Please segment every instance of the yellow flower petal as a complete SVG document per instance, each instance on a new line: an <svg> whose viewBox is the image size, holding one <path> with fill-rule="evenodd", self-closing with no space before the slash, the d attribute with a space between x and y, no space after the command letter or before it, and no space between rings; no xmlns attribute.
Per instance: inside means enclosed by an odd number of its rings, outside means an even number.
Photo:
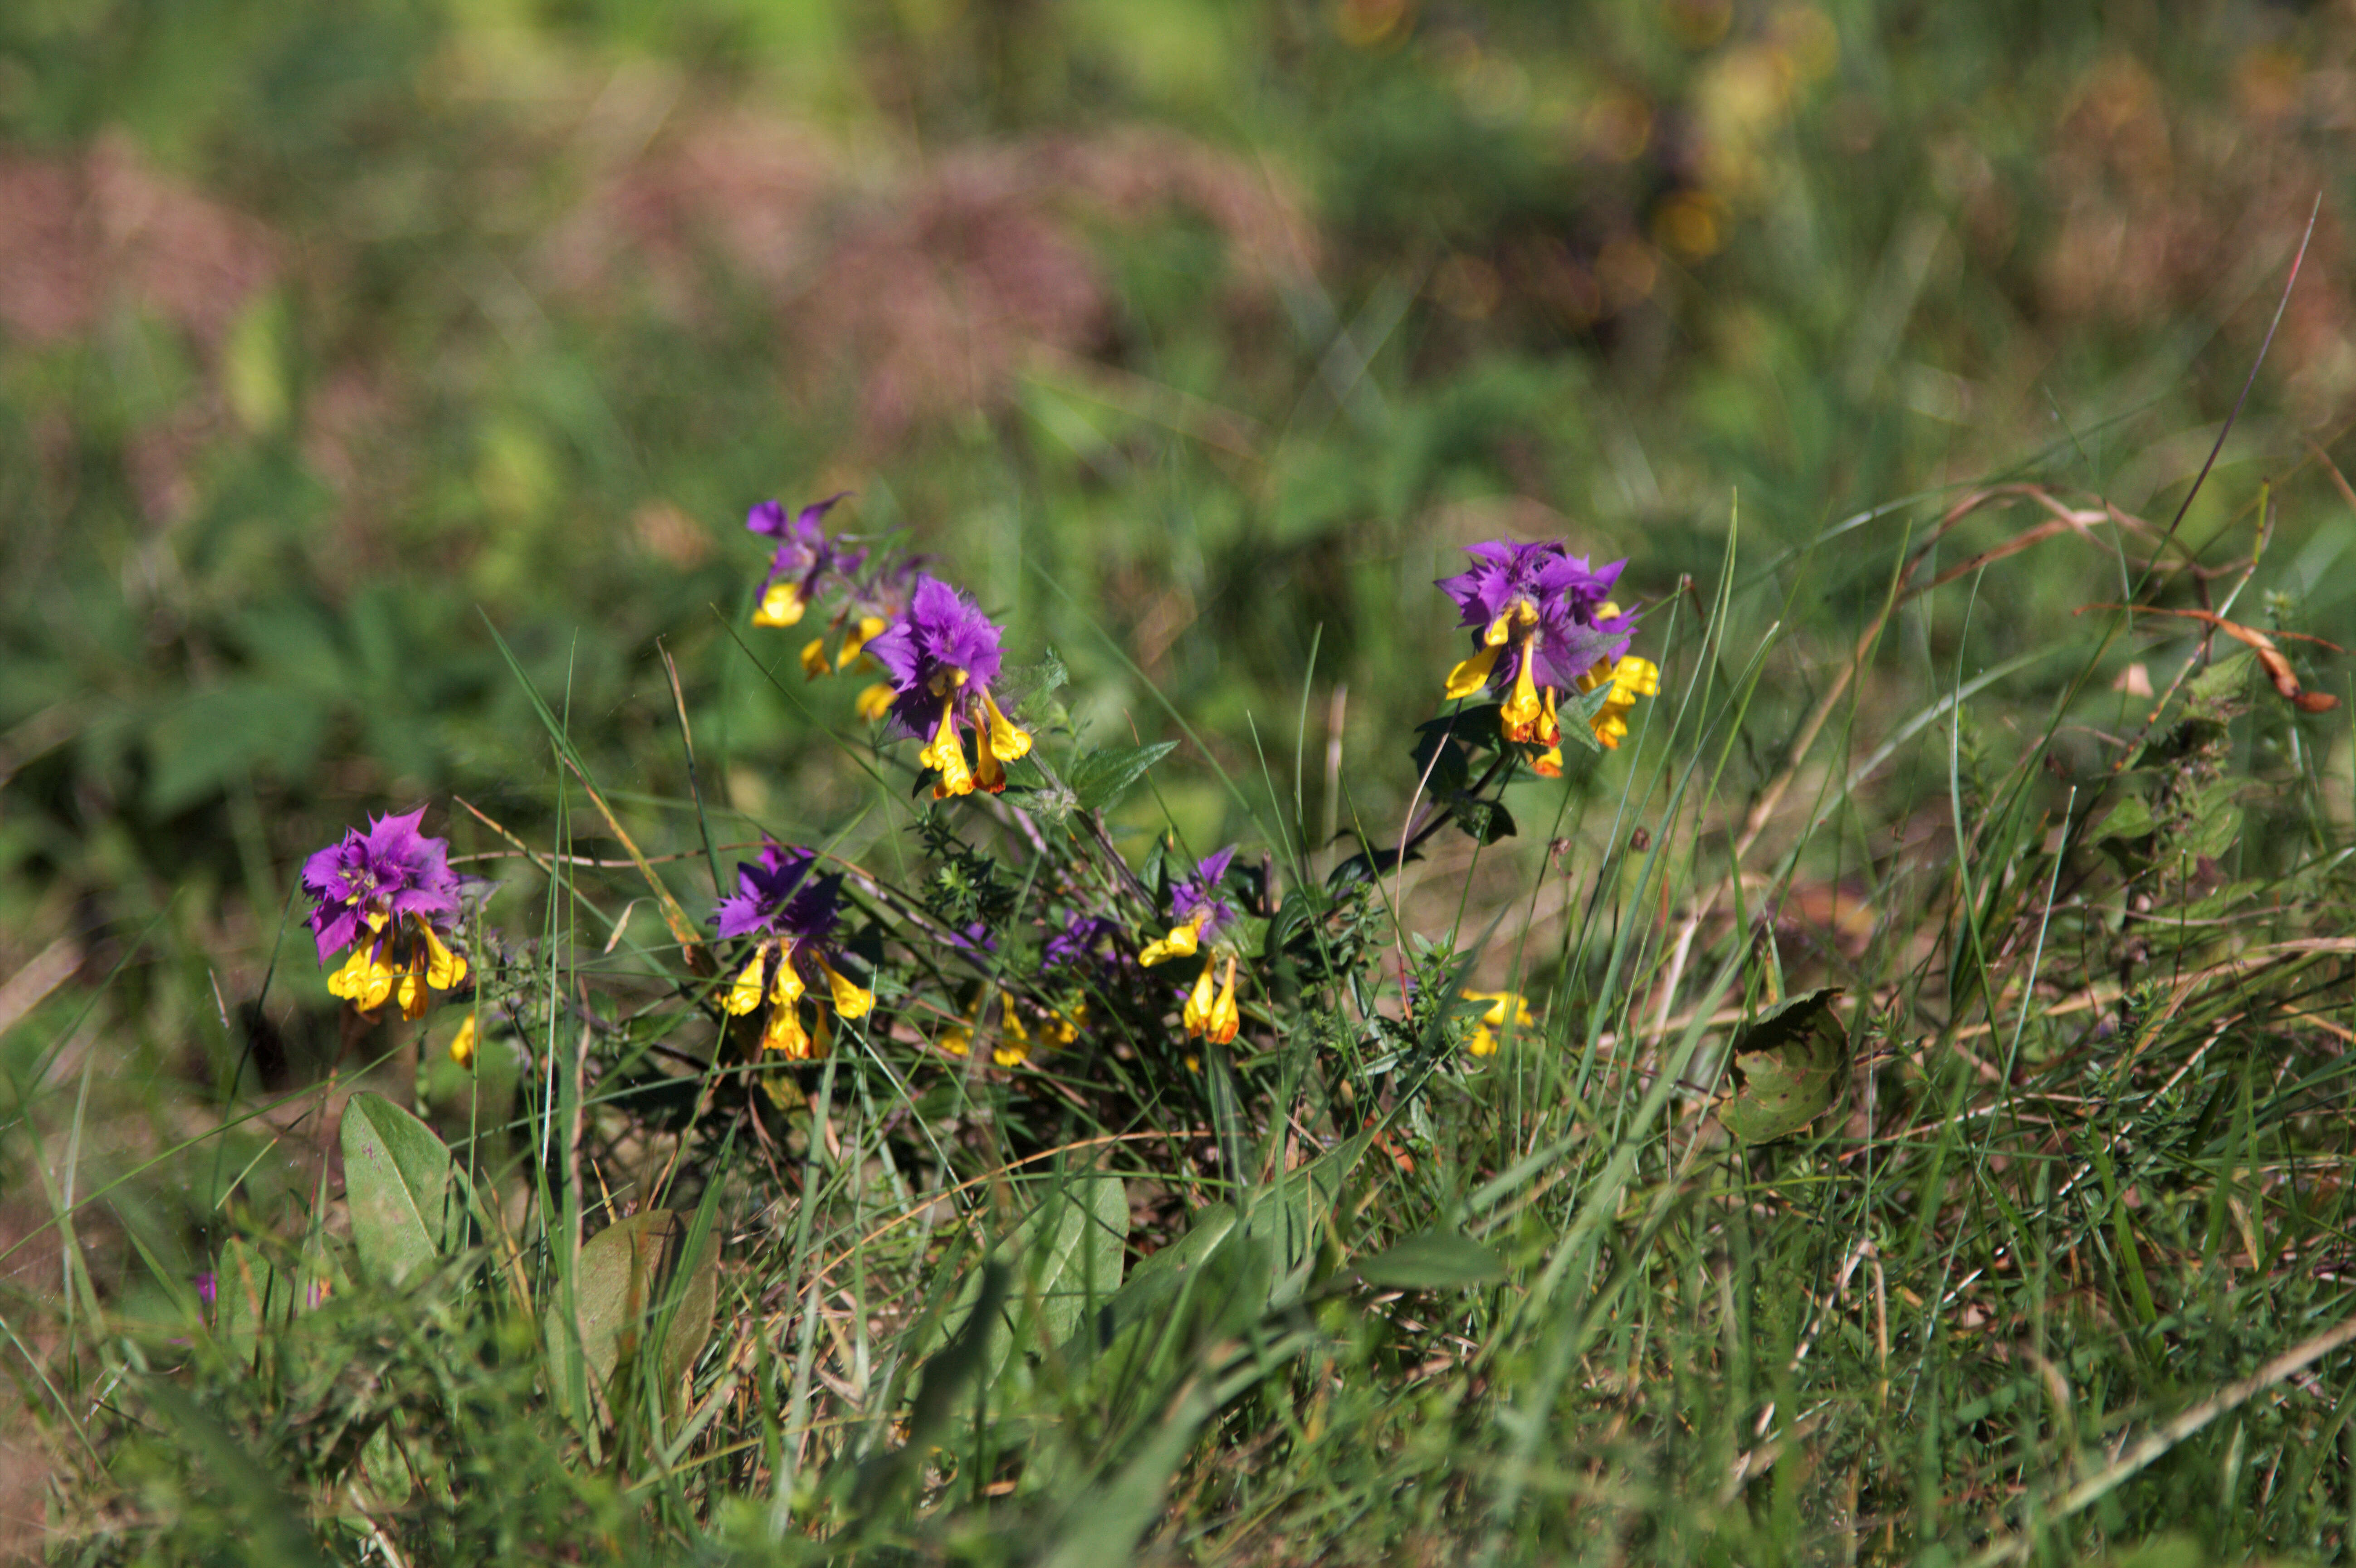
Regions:
<svg viewBox="0 0 2356 1568"><path fill-rule="evenodd" d="M1239 1029L1239 1011L1236 998L1237 959L1231 955L1227 961L1220 991L1211 1009L1205 1032L1206 1040L1222 1044L1232 1042Z"/></svg>
<svg viewBox="0 0 2356 1568"><path fill-rule="evenodd" d="M1627 702L1637 697L1655 697L1659 690L1659 670L1652 662L1638 656L1629 656L1619 660L1612 672L1614 691L1611 700L1616 703Z"/></svg>
<svg viewBox="0 0 2356 1568"><path fill-rule="evenodd" d="M415 1021L425 1015L430 999L422 955L417 955L408 968L398 973L393 987L402 1019L406 1021Z"/></svg>
<svg viewBox="0 0 2356 1568"><path fill-rule="evenodd" d="M433 928L421 922L417 924L428 955L425 974L426 983L434 989L447 991L455 988L464 981L468 971L466 960L454 952L443 943Z"/></svg>
<svg viewBox="0 0 2356 1568"><path fill-rule="evenodd" d="M935 740L919 753L919 764L937 772L942 776L933 791L937 799L970 794L974 784L954 722L954 702L945 701Z"/></svg>
<svg viewBox="0 0 2356 1568"><path fill-rule="evenodd" d="M1467 1044L1468 1052L1474 1056L1486 1056L1495 1054L1499 1048L1497 1038L1486 1024L1477 1025Z"/></svg>
<svg viewBox="0 0 2356 1568"><path fill-rule="evenodd" d="M477 1016L471 1011L462 1022L448 1049L451 1061L461 1066L467 1066L471 1064L476 1054L477 1040Z"/></svg>
<svg viewBox="0 0 2356 1568"><path fill-rule="evenodd" d="M821 957L817 960L828 981L830 995L836 1012L848 1021L864 1018L873 1008L875 1000L873 993L854 983Z"/></svg>
<svg viewBox="0 0 2356 1568"><path fill-rule="evenodd" d="M988 716L990 752L1001 763L1017 760L1028 754L1033 745L1032 736L1008 719L989 693L983 692L983 702Z"/></svg>
<svg viewBox="0 0 2356 1568"><path fill-rule="evenodd" d="M894 688L888 683L878 682L863 688L855 700L855 709L861 717L871 721L879 721L888 714L894 694Z"/></svg>
<svg viewBox="0 0 2356 1568"><path fill-rule="evenodd" d="M1141 952L1139 961L1141 966L1150 967L1174 956L1193 955L1198 949L1200 926L1191 922L1173 927L1166 937L1149 945Z"/></svg>
<svg viewBox="0 0 2356 1568"><path fill-rule="evenodd" d="M327 987L331 995L340 998L357 1001L365 989L366 976L370 965L370 951L366 946L355 946L345 962L329 978Z"/></svg>
<svg viewBox="0 0 2356 1568"><path fill-rule="evenodd" d="M1215 982L1213 965L1206 963L1189 996L1182 1013L1182 1019L1185 1031L1190 1035L1202 1035L1212 1019L1215 1004L1214 989Z"/></svg>
<svg viewBox="0 0 2356 1568"><path fill-rule="evenodd" d="M886 630L886 623L881 618L870 616L861 618L845 636L836 656L836 668L847 668L857 659L867 643Z"/></svg>
<svg viewBox="0 0 2356 1568"><path fill-rule="evenodd" d="M824 640L822 636L811 640L804 645L799 656L799 661L807 678L814 679L830 673L831 667L824 651Z"/></svg>
<svg viewBox="0 0 2356 1568"><path fill-rule="evenodd" d="M1001 762L992 748L987 743L978 745L974 779L979 787L992 795L1002 793L1006 783L1006 777Z"/></svg>
<svg viewBox="0 0 2356 1568"><path fill-rule="evenodd" d="M1500 647L1487 646L1452 667L1446 679L1444 696L1451 699L1468 698L1477 693L1487 684L1501 653Z"/></svg>
<svg viewBox="0 0 2356 1568"><path fill-rule="evenodd" d="M732 1015L740 1016L752 1012L762 1001L767 952L765 948L756 952L732 985L723 1003L725 1011Z"/></svg>
<svg viewBox="0 0 2356 1568"><path fill-rule="evenodd" d="M795 964L793 947L788 944L782 952L770 994L770 999L774 1005L789 1008L798 1003L809 989Z"/></svg>
<svg viewBox="0 0 2356 1568"><path fill-rule="evenodd" d="M1503 707L1501 720L1508 739L1526 741L1532 738L1543 709L1533 674L1534 659L1528 647L1525 645L1511 693Z"/></svg>
<svg viewBox="0 0 2356 1568"><path fill-rule="evenodd" d="M762 1043L765 1049L783 1053L792 1060L809 1060L815 1053L815 1043L799 1020L798 1006L790 1003L773 1007L764 1031Z"/></svg>
<svg viewBox="0 0 2356 1568"><path fill-rule="evenodd" d="M753 618L754 625L765 627L784 627L795 624L802 619L806 607L798 587L792 583L777 582L769 586Z"/></svg>

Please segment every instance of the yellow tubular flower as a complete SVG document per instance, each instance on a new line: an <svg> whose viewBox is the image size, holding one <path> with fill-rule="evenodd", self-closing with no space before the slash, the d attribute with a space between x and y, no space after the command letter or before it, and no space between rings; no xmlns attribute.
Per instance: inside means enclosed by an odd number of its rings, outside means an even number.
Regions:
<svg viewBox="0 0 2356 1568"><path fill-rule="evenodd" d="M1563 756L1558 743L1532 761L1531 766L1534 773L1539 777L1557 778L1562 776Z"/></svg>
<svg viewBox="0 0 2356 1568"><path fill-rule="evenodd" d="M773 1008L765 1029L762 1044L766 1050L779 1051L795 1061L810 1060L816 1053L815 1042L800 1023L798 1005L787 1003Z"/></svg>
<svg viewBox="0 0 2356 1568"><path fill-rule="evenodd" d="M769 585L753 619L754 625L766 627L784 627L795 624L802 619L806 607L798 586L783 581Z"/></svg>
<svg viewBox="0 0 2356 1568"><path fill-rule="evenodd" d="M1659 693L1659 670L1652 662L1638 656L1630 656L1622 657L1614 667L1612 674L1614 691L1612 700L1615 702L1628 701L1636 697L1654 697Z"/></svg>
<svg viewBox="0 0 2356 1568"><path fill-rule="evenodd" d="M1199 924L1190 922L1173 927L1165 938L1150 944L1140 953L1139 961L1141 966L1152 966L1172 957L1192 955L1197 951L1201 929Z"/></svg>
<svg viewBox="0 0 2356 1568"><path fill-rule="evenodd" d="M1001 1068L1012 1068L1022 1064L1029 1059L1029 1039L1011 995L1001 994L1001 1040L993 1051L993 1061Z"/></svg>
<svg viewBox="0 0 2356 1568"><path fill-rule="evenodd" d="M973 775L975 784L983 790L993 795L1001 793L1005 787L1006 778L1002 763L986 741L986 736L978 736L977 754Z"/></svg>
<svg viewBox="0 0 2356 1568"><path fill-rule="evenodd" d="M953 702L945 700L938 730L933 741L918 754L919 764L940 773L942 778L934 789L935 799L971 794L974 784L955 725Z"/></svg>
<svg viewBox="0 0 2356 1568"><path fill-rule="evenodd" d="M1231 955L1227 960L1220 991L1211 1009L1205 1033L1205 1039L1224 1045L1233 1040L1239 1028L1239 1012L1236 999L1237 958Z"/></svg>
<svg viewBox="0 0 2356 1568"><path fill-rule="evenodd" d="M449 1045L449 1054L452 1061L462 1067L471 1065L476 1053L477 1041L477 1016L470 1011Z"/></svg>
<svg viewBox="0 0 2356 1568"><path fill-rule="evenodd" d="M1627 709L1614 705L1608 705L1590 720L1590 729L1599 743L1608 750L1616 750L1628 732L1625 718Z"/></svg>
<svg viewBox="0 0 2356 1568"><path fill-rule="evenodd" d="M822 636L811 639L800 651L799 661L807 678L813 679L830 674L831 667L824 653L824 640Z"/></svg>
<svg viewBox="0 0 2356 1568"><path fill-rule="evenodd" d="M1008 719L986 690L982 695L987 716L989 737L989 751L1001 763L1012 762L1025 756L1032 748L1032 737Z"/></svg>
<svg viewBox="0 0 2356 1568"><path fill-rule="evenodd" d="M864 1017L873 1008L874 997L872 992L859 986L841 974L820 956L817 962L826 976L836 1012L846 1020L855 1020Z"/></svg>
<svg viewBox="0 0 2356 1568"><path fill-rule="evenodd" d="M409 966L399 974L395 986L395 995L403 1021L416 1021L423 1017L428 1008L430 997L424 976L424 955L413 952Z"/></svg>
<svg viewBox="0 0 2356 1568"><path fill-rule="evenodd" d="M767 950L764 948L756 952L750 962L733 983L723 1003L725 1010L732 1015L741 1016L752 1012L762 1002Z"/></svg>
<svg viewBox="0 0 2356 1568"><path fill-rule="evenodd" d="M776 978L771 990L771 1001L777 1008L792 1008L807 992L807 985L798 974L793 960L793 950L789 944L781 955Z"/></svg>
<svg viewBox="0 0 2356 1568"><path fill-rule="evenodd" d="M1444 696L1451 699L1469 698L1477 694L1487 683L1502 651L1498 646L1487 646L1453 667L1447 677Z"/></svg>
<svg viewBox="0 0 2356 1568"><path fill-rule="evenodd" d="M1202 1035L1213 1018L1215 1006L1214 990L1214 966L1206 962L1183 1009L1182 1019L1186 1034Z"/></svg>
<svg viewBox="0 0 2356 1568"><path fill-rule="evenodd" d="M434 989L447 991L455 988L465 980L468 970L466 960L448 948L431 927L421 921L417 924L428 955L425 970L426 983Z"/></svg>
<svg viewBox="0 0 2356 1568"><path fill-rule="evenodd" d="M1499 1048L1499 1041L1493 1030L1505 1025L1509 1017L1516 1029L1533 1027L1535 1019L1525 998L1513 992L1479 993L1467 991L1461 994L1468 1000L1487 1001L1492 1004L1483 1014L1467 1045L1469 1053L1477 1056L1495 1054Z"/></svg>
<svg viewBox="0 0 2356 1568"><path fill-rule="evenodd" d="M886 629L886 623L881 618L869 616L861 618L845 635L836 656L836 668L840 670L850 667L859 656L866 644Z"/></svg>
<svg viewBox="0 0 2356 1568"><path fill-rule="evenodd" d="M1522 652L1512 691L1503 708L1501 718L1507 738L1517 741L1526 741L1532 738L1543 711L1533 672L1534 658L1526 645Z"/></svg>
<svg viewBox="0 0 2356 1568"><path fill-rule="evenodd" d="M855 700L855 708L860 717L872 722L881 720L888 714L894 694L894 689L889 682L877 682L862 689Z"/></svg>
<svg viewBox="0 0 2356 1568"><path fill-rule="evenodd" d="M356 945L344 965L328 981L330 994L351 1002L358 1010L370 1013L389 1000L402 974L382 960L379 944Z"/></svg>

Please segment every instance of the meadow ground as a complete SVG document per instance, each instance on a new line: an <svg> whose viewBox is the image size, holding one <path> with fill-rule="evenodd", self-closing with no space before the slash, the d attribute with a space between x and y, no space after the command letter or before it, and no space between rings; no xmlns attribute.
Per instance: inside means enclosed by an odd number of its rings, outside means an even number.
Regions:
<svg viewBox="0 0 2356 1568"><path fill-rule="evenodd" d="M2333 1560L2356 1550L2351 1082L2356 944L2352 277L2341 228L2356 113L2356 13L2250 4L2080 14L2039 5L1209 4L351 4L54 2L0 14L0 1550L65 1563L2009 1561ZM306 857L421 804L462 891L319 941ZM1596 600L1451 602L1471 545L1551 540L1617 578L1638 689ZM803 608L777 600L746 509L841 493ZM1513 674L1545 645L1582 650L1526 708ZM396 836L373 865L439 890L434 853ZM881 682L923 721L898 737L860 707ZM968 606L911 599L911 556Z"/></svg>

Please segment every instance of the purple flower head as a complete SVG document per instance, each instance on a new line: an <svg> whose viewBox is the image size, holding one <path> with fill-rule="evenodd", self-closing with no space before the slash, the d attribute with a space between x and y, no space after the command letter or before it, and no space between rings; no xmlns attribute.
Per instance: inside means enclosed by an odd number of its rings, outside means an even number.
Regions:
<svg viewBox="0 0 2356 1568"><path fill-rule="evenodd" d="M851 493L845 491L807 507L789 520L782 505L772 498L755 506L747 513L747 530L778 541L763 590L783 580L792 579L805 599L814 595L819 578L830 571L845 576L856 571L866 556L863 549L844 546L826 536L820 521L826 513Z"/></svg>
<svg viewBox="0 0 2356 1568"><path fill-rule="evenodd" d="M968 597L935 577L918 576L904 616L865 645L865 651L884 667L895 688L891 712L907 735L929 739L938 724L944 699L951 700L968 721L980 723L980 699L1001 668L1000 629Z"/></svg>
<svg viewBox="0 0 2356 1568"><path fill-rule="evenodd" d="M1215 937L1236 918L1236 911L1219 895L1221 884L1237 849L1231 845L1199 862L1194 876L1181 880L1173 891L1173 911L1180 923L1196 923L1202 938Z"/></svg>
<svg viewBox="0 0 2356 1568"><path fill-rule="evenodd" d="M1438 584L1460 608L1460 624L1476 630L1476 647L1503 645L1487 679L1493 692L1513 688L1526 656L1530 658L1533 684L1565 691L1599 662L1615 660L1626 652L1636 616L1624 612L1599 621L1596 615L1625 566L1624 560L1595 569L1556 540L1526 545L1498 539L1468 547L1473 567Z"/></svg>
<svg viewBox="0 0 2356 1568"><path fill-rule="evenodd" d="M447 865L448 841L419 834L424 806L409 814L374 818L367 831L348 827L341 840L309 856L301 870L302 882L318 905L306 920L314 932L321 962L368 934L379 933L406 915L442 927L458 912L459 877Z"/></svg>
<svg viewBox="0 0 2356 1568"><path fill-rule="evenodd" d="M817 853L806 848L783 846L766 840L758 862L738 863L739 894L722 901L716 914L719 937L724 939L762 933L798 942L823 937L833 929L840 916L841 875L816 875Z"/></svg>
<svg viewBox="0 0 2356 1568"><path fill-rule="evenodd" d="M1045 972L1081 969L1106 971L1118 967L1121 961L1119 944L1124 931L1119 923L1101 916L1072 913L1061 929L1049 935L1042 948L1042 967Z"/></svg>

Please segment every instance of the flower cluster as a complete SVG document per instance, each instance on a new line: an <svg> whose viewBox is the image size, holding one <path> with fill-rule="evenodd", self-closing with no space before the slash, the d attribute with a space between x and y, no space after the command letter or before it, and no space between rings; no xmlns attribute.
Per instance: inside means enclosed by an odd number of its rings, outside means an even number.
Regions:
<svg viewBox="0 0 2356 1568"><path fill-rule="evenodd" d="M725 994L723 1007L733 1016L749 1015L766 1002L769 1008L762 1036L763 1047L799 1061L825 1055L829 1040L825 1008L816 1001L814 987L824 987L840 1019L856 1021L873 1008L874 995L840 973L827 940L841 918L841 875L818 876L816 851L767 841L757 862L738 863L739 894L722 901L715 917L720 938L756 937L752 953ZM802 1005L808 997L816 1016L806 1028Z"/></svg>
<svg viewBox="0 0 2356 1568"><path fill-rule="evenodd" d="M348 828L341 840L311 855L302 866L301 880L316 904L308 920L323 965L347 947L351 955L329 980L329 991L367 1014L395 999L404 1019L414 1020L426 1012L430 991L452 991L466 980L468 961L448 944L459 909L459 878L447 865L447 841L418 833L424 807L408 814L375 818L367 832Z"/></svg>
<svg viewBox="0 0 2356 1568"><path fill-rule="evenodd" d="M994 795L1005 787L1004 764L1028 755L1033 742L1029 733L1008 719L991 690L1001 667L1000 629L963 593L930 575L919 575L903 617L866 644L866 651L884 668L894 689L889 711L903 733L928 741L917 760L939 776L933 789L936 799L970 794L977 786ZM973 756L969 763L959 724L974 731Z"/></svg>
<svg viewBox="0 0 2356 1568"><path fill-rule="evenodd" d="M1317 896L1271 908L1268 882L1236 874L1233 844L1169 875L1166 914L1141 931L1136 917L1155 892L1125 865L1088 864L1086 834L1048 835L1023 817L1032 858L1017 888L992 850L966 844L941 812L919 822L933 879L912 891L875 881L872 906L910 917L897 934L881 924L861 938L861 965L880 963L877 937L923 960L891 994L935 993L908 1010L953 1020L934 1044L961 1057L987 1051L1001 1069L1019 1069L1091 1033L1121 1055L1155 1041L1194 1068L1200 1045L1235 1042L1245 1023L1239 999L1265 939L1326 986L1369 962L1365 866L1339 868ZM752 508L747 528L775 544L753 620L765 628L821 624L799 655L810 677L862 670L880 676L859 699L860 711L922 746L915 752L936 801L1008 789L1010 765L1033 753L1034 739L1001 704L1003 632L967 592L926 571L921 558L827 532L838 495L789 514L775 500ZM1611 598L1625 562L1596 566L1558 542L1473 545L1470 569L1441 581L1474 645L1446 678L1449 698L1493 697L1497 725L1469 740L1442 725L1445 800L1405 843L1408 851L1450 820L1478 836L1513 826L1483 794L1506 789L1518 756L1547 776L1562 772L1560 705L1573 701L1600 747L1618 745L1635 701L1660 689L1655 666L1630 652L1635 619ZM746 1051L802 1063L828 1056L833 1030L876 1009L876 991L845 975L843 875L824 873L818 851L765 837L757 858L737 864L734 894L719 899L710 923L734 952L701 1001ZM365 1015L395 1002L405 1019L422 1018L434 994L475 984L457 942L461 889L444 840L422 835L423 808L353 829L305 861L302 878L316 904L308 919L323 965L346 953L327 988ZM1463 993L1481 1007L1476 1025L1453 1031L1472 1057L1495 1055L1505 1034L1535 1027L1530 1006L1516 994ZM479 1050L478 1017L470 1010L448 1050L469 1063ZM1463 752L1503 741L1505 752L1475 784ZM759 1016L758 1047L725 1020ZM1326 923L1316 930L1274 915L1297 907ZM1093 843L1114 855L1099 820Z"/></svg>
<svg viewBox="0 0 2356 1568"><path fill-rule="evenodd" d="M1214 941L1235 920L1235 911L1221 895L1221 887L1237 849L1230 845L1200 861L1193 876L1180 880L1173 891L1172 904L1176 922L1165 936L1145 946L1139 954L1140 965L1151 966L1173 957L1194 955L1205 941ZM1181 1019L1187 1036L1223 1044L1233 1040L1241 1023L1235 990L1239 958L1231 952L1226 957L1224 977L1215 991L1214 976L1219 966L1215 958L1206 961L1185 997Z"/></svg>
<svg viewBox="0 0 2356 1568"><path fill-rule="evenodd" d="M855 705L862 717L874 720L890 717L902 733L926 742L917 760L936 775L935 798L1004 790L1006 764L1029 753L1033 737L1006 716L991 690L1001 665L1000 629L966 594L922 571L923 558L893 554L871 562L866 549L849 546L824 532L822 518L841 495L804 508L788 522L782 506L773 500L754 507L746 525L755 533L779 539L754 621L759 626L797 624L817 599L839 592L841 600L828 632L809 641L798 658L809 678L854 669L883 672L887 677L862 689ZM968 729L975 737L969 755L962 732Z"/></svg>
<svg viewBox="0 0 2356 1568"><path fill-rule="evenodd" d="M1476 630L1475 651L1451 669L1444 688L1449 699L1469 698L1485 690L1501 698L1500 725L1506 739L1544 748L1533 767L1543 776L1558 776L1562 766L1558 704L1563 691L1592 691L1609 680L1612 692L1590 726L1599 744L1614 749L1626 732L1625 717L1635 697L1657 691L1657 670L1646 660L1627 656L1635 617L1608 599L1625 561L1593 569L1558 540L1529 545L1491 540L1470 548L1473 567L1438 584L1459 606L1462 625Z"/></svg>

